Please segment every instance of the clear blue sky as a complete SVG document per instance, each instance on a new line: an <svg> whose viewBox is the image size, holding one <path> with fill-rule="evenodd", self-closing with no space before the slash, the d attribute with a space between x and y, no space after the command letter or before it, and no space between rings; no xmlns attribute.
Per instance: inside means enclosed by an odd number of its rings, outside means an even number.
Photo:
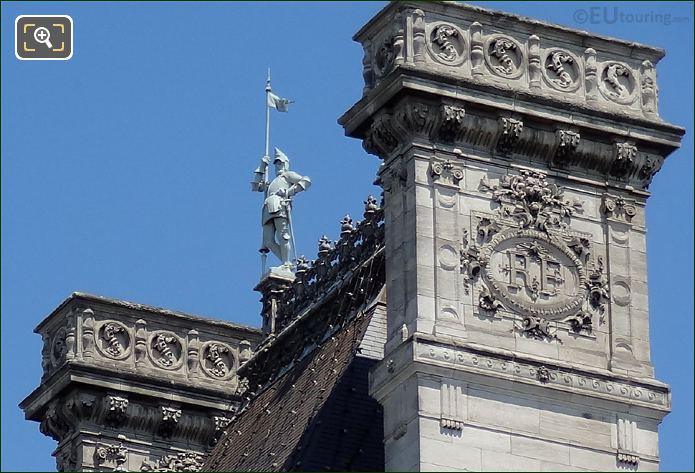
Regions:
<svg viewBox="0 0 695 473"><path fill-rule="evenodd" d="M291 157L293 168L312 177L313 188L296 198L295 224L299 252L314 257L317 239L325 233L335 239L344 213L360 216L364 197L379 190L371 184L379 162L362 150L360 142L345 137L336 119L362 96L361 48L350 39L363 23L380 9L383 3L78 3L2 2L2 471L54 470L53 441L40 434L36 423L25 421L16 404L39 384L41 340L31 330L72 291L84 291L258 326L259 296L252 289L259 277L260 195L250 192L249 181L263 150L265 68L272 66L274 90L297 101L289 114L273 115L272 141ZM605 4L483 2L479 4L596 32L664 47L669 53L658 66L662 118L689 129L681 150L672 156L655 179L648 207L650 301L653 360L658 378L673 386L673 411L661 426L662 470L693 470L693 4L654 2L609 4L607 12L584 24L578 11ZM70 14L75 22L75 53L70 61L19 61L14 57L13 22L18 14ZM638 23L625 15L652 13L653 21ZM665 21L665 16L686 18L680 22ZM615 7L624 18L613 21Z"/></svg>

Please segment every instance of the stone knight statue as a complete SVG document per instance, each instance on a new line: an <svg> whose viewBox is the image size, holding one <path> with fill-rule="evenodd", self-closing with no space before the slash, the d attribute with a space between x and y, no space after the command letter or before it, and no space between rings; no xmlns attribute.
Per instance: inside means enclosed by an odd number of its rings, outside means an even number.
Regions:
<svg viewBox="0 0 695 473"><path fill-rule="evenodd" d="M276 147L274 162L276 178L269 182L267 169L271 159L267 156L263 157L259 167L255 170L251 190L265 193L262 214L263 240L261 252L265 254L270 251L282 262L282 269L289 270L291 266L290 258L293 247L293 241L291 217L291 206L292 198L296 193L309 189L311 182L310 178L289 170L289 158Z"/></svg>

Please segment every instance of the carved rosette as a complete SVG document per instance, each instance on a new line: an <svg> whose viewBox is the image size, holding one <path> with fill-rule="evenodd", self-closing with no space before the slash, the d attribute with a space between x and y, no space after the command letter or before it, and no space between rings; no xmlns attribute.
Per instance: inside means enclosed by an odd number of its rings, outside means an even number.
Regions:
<svg viewBox="0 0 695 473"><path fill-rule="evenodd" d="M427 27L429 41L427 42L428 50L431 56L435 61L448 66L460 66L466 59L467 53L464 33L457 27L448 23L437 22L439 23L428 24Z"/></svg>
<svg viewBox="0 0 695 473"><path fill-rule="evenodd" d="M204 344L202 348L201 365L205 373L212 378L220 380L227 380L233 377L235 373L234 368L234 355L231 347L221 342L211 341Z"/></svg>
<svg viewBox="0 0 695 473"><path fill-rule="evenodd" d="M630 67L626 64L618 62L610 62L604 64L599 76L599 89L604 97L614 102L622 104L630 104L635 101L637 90L637 85L634 73Z"/></svg>
<svg viewBox="0 0 695 473"><path fill-rule="evenodd" d="M519 78L525 70L522 50L522 46L515 40L508 36L497 35L489 37L486 41L484 47L485 55L485 59L490 71L499 76L510 79Z"/></svg>
<svg viewBox="0 0 695 473"><path fill-rule="evenodd" d="M97 341L96 345L99 352L105 357L117 360L121 360L126 358L130 355L131 347L131 336L127 327L122 323L115 321L106 321L98 324L97 332Z"/></svg>
<svg viewBox="0 0 695 473"><path fill-rule="evenodd" d="M580 87L582 74L581 66L581 62L577 56L567 50L559 49L553 49L546 51L544 63L542 70L546 83L555 89L564 92L574 92Z"/></svg>
<svg viewBox="0 0 695 473"><path fill-rule="evenodd" d="M157 331L150 334L149 339L148 348L149 356L156 366L164 369L171 370L177 369L183 364L183 354L182 343L178 336L172 332L164 331Z"/></svg>

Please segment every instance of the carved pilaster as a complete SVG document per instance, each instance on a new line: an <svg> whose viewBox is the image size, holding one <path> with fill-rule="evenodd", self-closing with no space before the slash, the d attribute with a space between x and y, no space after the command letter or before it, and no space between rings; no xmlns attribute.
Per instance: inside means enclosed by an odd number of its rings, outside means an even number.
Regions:
<svg viewBox="0 0 695 473"><path fill-rule="evenodd" d="M374 87L374 78L372 66L373 59L372 54L372 42L368 40L363 43L363 58L362 62L363 70L363 76L364 82L363 95L365 94Z"/></svg>
<svg viewBox="0 0 695 473"><path fill-rule="evenodd" d="M484 73L484 46L482 29L482 25L478 22L473 22L470 27L471 43L471 56L472 74L475 76L482 76Z"/></svg>
<svg viewBox="0 0 695 473"><path fill-rule="evenodd" d="M653 64L650 60L646 60L641 63L640 70L641 81L640 84L640 91L642 110L645 115L651 118L656 117L658 113L658 89L656 81L656 72Z"/></svg>
<svg viewBox="0 0 695 473"><path fill-rule="evenodd" d="M596 51L592 48L587 48L584 53L585 69L585 92L587 101L594 101L598 99L598 85L597 68Z"/></svg>
<svg viewBox="0 0 695 473"><path fill-rule="evenodd" d="M412 33L413 55L413 61L416 63L421 63L425 61L425 44L426 40L425 33L425 22L423 9L412 10Z"/></svg>
<svg viewBox="0 0 695 473"><path fill-rule="evenodd" d="M68 362L72 360L76 357L76 315L74 311L71 311L66 318L66 324L65 347L66 349L65 358Z"/></svg>
<svg viewBox="0 0 695 473"><path fill-rule="evenodd" d="M199 352L200 346L199 335L198 331L194 330L190 330L187 335L188 347L187 365L188 373L188 378L195 378L199 376L198 370L199 364Z"/></svg>
<svg viewBox="0 0 695 473"><path fill-rule="evenodd" d="M142 319L138 319L135 324L135 345L134 349L135 355L135 361L136 367L142 367L147 365L147 323Z"/></svg>
<svg viewBox="0 0 695 473"><path fill-rule="evenodd" d="M94 327L95 327L94 311L88 308L81 312L82 323L82 348L81 353L83 358L90 358L94 355L95 337Z"/></svg>
<svg viewBox="0 0 695 473"><path fill-rule="evenodd" d="M531 35L528 40L529 54L529 85L531 89L541 89L541 67L542 69L540 53L540 38L536 35Z"/></svg>

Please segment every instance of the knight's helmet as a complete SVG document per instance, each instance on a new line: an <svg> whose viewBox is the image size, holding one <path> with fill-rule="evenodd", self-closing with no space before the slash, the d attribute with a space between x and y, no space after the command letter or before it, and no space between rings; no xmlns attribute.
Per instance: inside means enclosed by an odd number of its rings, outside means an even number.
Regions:
<svg viewBox="0 0 695 473"><path fill-rule="evenodd" d="M286 164L286 168L289 168L289 158L278 148L276 147L274 148L275 152L275 158L273 162L274 164L278 162L282 162Z"/></svg>

